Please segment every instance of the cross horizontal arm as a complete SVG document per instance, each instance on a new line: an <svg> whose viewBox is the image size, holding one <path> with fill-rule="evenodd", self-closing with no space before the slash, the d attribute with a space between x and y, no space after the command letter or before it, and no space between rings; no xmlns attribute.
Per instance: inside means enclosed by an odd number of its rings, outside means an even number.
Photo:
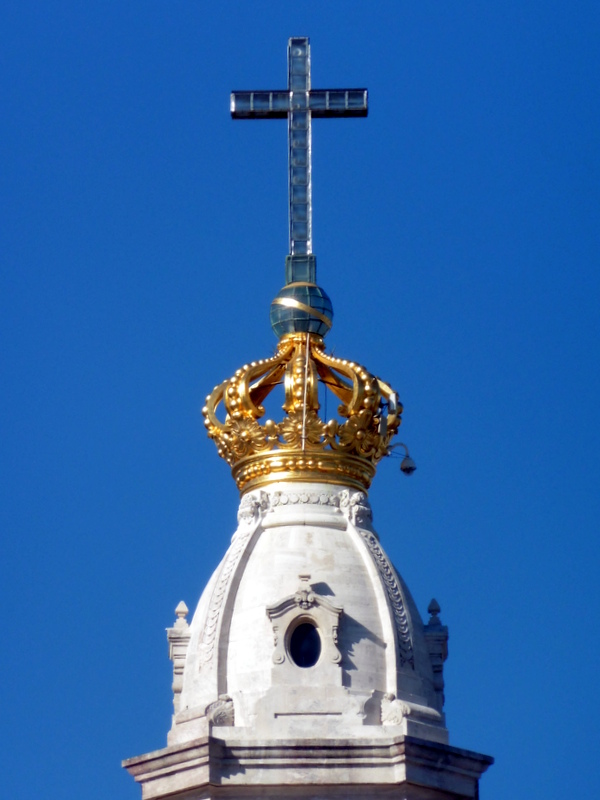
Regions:
<svg viewBox="0 0 600 800"><path fill-rule="evenodd" d="M290 90L270 91L237 91L231 92L230 101L230 109L232 118L236 119L251 118L286 118L290 110Z"/></svg>
<svg viewBox="0 0 600 800"><path fill-rule="evenodd" d="M347 90L314 90L309 93L309 107L312 118L329 117L366 117L368 113L368 94L366 89L351 89Z"/></svg>
<svg viewBox="0 0 600 800"><path fill-rule="evenodd" d="M368 98L366 89L349 89L347 90L312 90L307 92L283 90L275 91L235 91L231 93L230 108L232 119L262 119L285 118L294 110L310 110L312 118L351 117L366 117L368 113Z"/></svg>

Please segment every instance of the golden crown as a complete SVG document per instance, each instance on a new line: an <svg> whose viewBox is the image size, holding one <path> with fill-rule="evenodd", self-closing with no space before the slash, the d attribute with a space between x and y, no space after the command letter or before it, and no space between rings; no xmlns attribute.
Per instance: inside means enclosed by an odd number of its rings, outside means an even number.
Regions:
<svg viewBox="0 0 600 800"><path fill-rule="evenodd" d="M390 441L400 425L401 405L395 392L384 382L356 363L336 358L326 353L322 336L306 332L295 332L282 335L274 357L246 364L231 378L218 385L208 397L203 412L209 437L215 441L219 455L229 463L238 487L242 493L274 480L291 481L316 481L350 485L363 490L370 487L377 462L389 452ZM284 420L259 422L266 412L262 404L270 393L282 383L285 389ZM340 419L333 418L326 421L319 416L319 382L341 402L338 409ZM222 422L216 414L221 403L224 407L225 418Z"/></svg>
<svg viewBox="0 0 600 800"><path fill-rule="evenodd" d="M402 407L393 389L359 365L326 354L323 339L332 325L333 311L329 297L316 281L316 258L312 250L311 152L311 117L364 117L368 114L366 89L312 92L310 77L310 45L307 37L294 37L288 41L288 90L284 92L233 92L229 101L233 119L288 118L288 166L289 252L285 264L286 283L271 304L270 321L279 343L274 357L246 365L212 391L203 412L209 436L215 441L219 455L228 462L241 493L274 480L328 482L368 489L375 473L375 464L390 451L390 440L399 427ZM285 391L284 420L259 422L266 414L263 402L282 383ZM319 383L338 398L338 418L323 420L319 415ZM414 471L414 464L406 454L404 472ZM226 417L221 421L216 413L222 403Z"/></svg>

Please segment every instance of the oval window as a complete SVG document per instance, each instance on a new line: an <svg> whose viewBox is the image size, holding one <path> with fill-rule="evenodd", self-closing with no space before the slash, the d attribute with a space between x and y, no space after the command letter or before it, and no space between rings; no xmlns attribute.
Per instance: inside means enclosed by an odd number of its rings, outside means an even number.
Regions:
<svg viewBox="0 0 600 800"><path fill-rule="evenodd" d="M321 650L321 643L320 636L316 628L312 623L304 622L297 626L290 637L289 646L290 655L293 662L298 666L304 668L308 668L314 666L317 662L320 656Z"/></svg>

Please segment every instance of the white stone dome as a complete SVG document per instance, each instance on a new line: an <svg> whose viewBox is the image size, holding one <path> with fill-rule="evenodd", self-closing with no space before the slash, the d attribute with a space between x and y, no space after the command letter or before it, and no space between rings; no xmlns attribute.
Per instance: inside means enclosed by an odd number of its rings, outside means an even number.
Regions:
<svg viewBox="0 0 600 800"><path fill-rule="evenodd" d="M246 730L256 736L339 735L350 728L400 726L404 732L439 741L448 741L442 713L442 688L432 669L432 653L445 647L446 632L437 621L432 632L423 623L407 588L387 558L372 527L370 506L364 492L323 483L276 483L243 495L239 512L239 525L230 547L203 594L192 621L178 709L169 738L171 744L199 737L209 723Z"/></svg>

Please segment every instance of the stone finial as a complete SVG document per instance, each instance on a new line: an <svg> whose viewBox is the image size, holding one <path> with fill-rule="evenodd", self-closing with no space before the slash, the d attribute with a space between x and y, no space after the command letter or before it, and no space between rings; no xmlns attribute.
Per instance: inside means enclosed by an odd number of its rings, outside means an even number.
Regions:
<svg viewBox="0 0 600 800"><path fill-rule="evenodd" d="M187 649L191 633L189 627L186 617L188 613L188 608L184 601L180 601L175 610L177 618L173 627L167 629L167 637L169 645L169 656L173 663L173 682L172 687L174 695L174 709L175 715L179 710L179 702L183 684L183 674Z"/></svg>
<svg viewBox="0 0 600 800"><path fill-rule="evenodd" d="M441 607L435 598L432 598L428 606L427 610L430 615L430 618L427 624L431 626L436 625L441 625L441 620L439 619L439 615L441 611Z"/></svg>
<svg viewBox="0 0 600 800"><path fill-rule="evenodd" d="M177 627L188 627L188 624L186 618L189 611L188 607L182 599L176 607L175 611L177 618L175 625Z"/></svg>
<svg viewBox="0 0 600 800"><path fill-rule="evenodd" d="M428 624L424 626L424 631L433 671L433 681L438 710L442 713L444 701L444 688L443 665L448 655L448 627L443 625L439 617L442 608L434 597L430 602L427 609L430 616Z"/></svg>

